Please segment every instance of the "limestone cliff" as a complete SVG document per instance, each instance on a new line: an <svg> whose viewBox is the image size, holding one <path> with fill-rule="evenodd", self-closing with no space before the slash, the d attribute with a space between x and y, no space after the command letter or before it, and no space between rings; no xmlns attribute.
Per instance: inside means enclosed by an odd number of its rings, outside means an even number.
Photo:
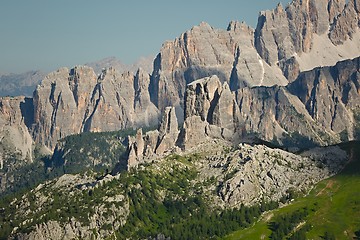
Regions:
<svg viewBox="0 0 360 240"><path fill-rule="evenodd" d="M168 149L162 147L163 152L176 146L186 150L196 146L201 143L214 139L222 139L234 142L243 141L251 135L267 141L271 141L288 147L293 146L309 147L315 145L326 145L355 139L358 125L356 118L360 111L360 105L359 58L343 61L332 67L317 68L311 71L300 74L296 80L287 86L259 87L244 87L232 92L226 81L224 84L216 75L200 79L188 84L185 91L184 112L185 120L177 140L167 145ZM133 155L141 159L147 145L142 139L141 146L141 151ZM167 109L165 116L170 113ZM166 119L162 121L167 123Z"/></svg>
<svg viewBox="0 0 360 240"><path fill-rule="evenodd" d="M234 137L238 139L244 138L244 133L252 133L268 141L275 141L287 145L297 144L306 142L324 145L342 141L353 140L357 123L354 116L359 114L360 104L359 85L359 58L340 62L335 66L315 69L301 74L293 83L286 87L260 87L252 88L244 87L234 92L230 91L226 82L222 85L219 79L215 76L198 80L188 85L186 93L185 108L184 141L191 142L190 146L194 145L206 136L218 138L230 139ZM296 142L289 143L289 139Z"/></svg>
<svg viewBox="0 0 360 240"><path fill-rule="evenodd" d="M32 129L35 141L44 144L50 148L54 147L57 140L66 136L86 131L112 131L122 129L156 125L158 121L158 110L150 101L150 97L147 89L150 81L149 75L140 70L134 76L129 73L125 73L121 74L112 68L105 70L98 78L90 67L79 67L69 70L65 68L59 70L47 76L37 88L34 94L34 125Z"/></svg>
<svg viewBox="0 0 360 240"><path fill-rule="evenodd" d="M29 103L31 107L31 99L23 97L17 97L15 98L9 97L0 98L0 185L0 192L3 192L7 187L13 183L14 179L14 175L19 167L32 162L33 156L34 141L29 133L26 125L31 117L31 112L28 111Z"/></svg>
<svg viewBox="0 0 360 240"><path fill-rule="evenodd" d="M298 97L305 106L307 111L312 118L319 126L322 130L341 135L341 141L352 140L356 137L354 129L357 123L354 117L359 114L360 108L360 77L359 72L360 58L340 62L332 67L319 68L312 71L301 73L297 80L288 86L289 91Z"/></svg>
<svg viewBox="0 0 360 240"><path fill-rule="evenodd" d="M270 86L275 84L282 85L287 84L286 80L279 69L271 68L258 54L254 46L254 30L250 27L243 23L235 22L231 22L227 30L215 29L206 23L202 23L183 34L175 40L164 43L159 54L154 62L154 69L151 80L151 94L153 102L161 109L167 106L175 106L179 109L183 107L183 99L185 95L186 84L201 78L216 75L220 78L221 82L229 82L235 88L242 86L256 86L263 85Z"/></svg>
<svg viewBox="0 0 360 240"><path fill-rule="evenodd" d="M312 69L321 66L328 66L335 65L337 61L358 57L360 48L358 44L360 38L360 34L358 22L359 17L358 4L356 0L351 0L346 4L346 0L294 0L285 8L280 4L273 10L264 11L260 13L255 35L255 46L260 56L271 66L279 66L282 70L285 76L290 82L296 79L300 72Z"/></svg>

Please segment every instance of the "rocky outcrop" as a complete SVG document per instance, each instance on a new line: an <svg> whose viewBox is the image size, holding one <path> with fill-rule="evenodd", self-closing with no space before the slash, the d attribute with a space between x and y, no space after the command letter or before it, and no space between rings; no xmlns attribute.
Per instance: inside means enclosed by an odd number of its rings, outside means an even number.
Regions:
<svg viewBox="0 0 360 240"><path fill-rule="evenodd" d="M68 135L88 131L108 131L157 125L160 113L168 106L174 106L179 123L188 118L185 107L187 85L199 79L216 75L222 88L217 93L223 92L220 99L211 97L204 104L204 112L211 108L210 116L204 116L205 112L197 114L212 126L205 129L211 135L230 135L222 130L239 131L238 127L261 133L266 124L267 139L272 135L278 136L287 131L285 127L278 127L276 121L272 127L269 122L273 117L254 113L254 109L248 110L255 116L243 115L248 109L239 102L255 100L256 96L250 96L254 91L255 95L264 92L276 91L276 87L263 90L253 90L253 87L263 87L284 86L296 80L300 73L324 65L335 65L339 60L359 56L360 47L357 43L360 38L358 26L359 1L352 0L345 4L345 0L309 0L305 1L295 0L284 9L280 4L273 11L264 11L260 15L256 31L243 23L232 21L226 30L215 29L206 23L194 27L173 41L166 42L162 47L159 54L154 61L154 68L151 76L145 71L139 70L134 76L130 73L121 74L112 68L104 70L98 77L90 67L76 67L70 70L64 68L48 75L37 88L34 94L34 123L31 129L34 140L53 149L57 140ZM255 108L260 110L263 104L258 101L260 105ZM279 111L274 109L275 116L279 116ZM336 133L341 129L333 128ZM294 97L290 102L297 102ZM187 120L187 125L193 125ZM215 130L213 126L221 128ZM275 92L269 95L276 96ZM301 115L306 114L299 110Z"/></svg>
<svg viewBox="0 0 360 240"><path fill-rule="evenodd" d="M163 115L162 120L159 126L158 130L146 132L147 133L143 134L142 129L139 129L134 137L128 137L127 160L127 168L130 169L137 166L141 163L147 162L148 160L157 156L161 156L162 154L171 150L176 152L176 143L178 139L179 132L178 127L178 123L177 118L175 112L175 108L171 107L167 107Z"/></svg>
<svg viewBox="0 0 360 240"><path fill-rule="evenodd" d="M31 99L23 97L18 97L14 98L10 97L0 98L0 192L5 191L9 185L11 186L14 179L14 175L19 167L27 164L33 162L33 154L34 142L28 131L27 125L28 121L31 121L31 108L29 113L29 105L31 106Z"/></svg>
<svg viewBox="0 0 360 240"><path fill-rule="evenodd" d="M179 132L178 128L179 128L177 119L175 111L175 108L169 108L169 107L165 109L165 110L162 121L159 128L159 137L158 144L155 151L156 154L161 154L168 150L169 149L175 146L175 144L178 138Z"/></svg>
<svg viewBox="0 0 360 240"><path fill-rule="evenodd" d="M77 67L70 70L66 68L59 69L55 72L49 74L36 89L34 93L34 117L33 136L36 142L42 143L50 148L55 147L56 141L61 138L71 134L80 133L82 126L84 117L88 102L90 102L92 92L97 83L97 77L92 69L84 67Z"/></svg>
<svg viewBox="0 0 360 240"><path fill-rule="evenodd" d="M342 60L354 58L360 56L360 47L357 43L360 39L360 31L358 25L358 5L356 1L352 0L346 5L344 0L309 0L305 1L295 0L284 9L280 3L274 10L261 12L256 30L254 30L243 23L235 22L230 23L227 30L214 29L206 23L202 23L183 34L172 42L166 42L154 62L154 69L151 79L151 99L159 109L163 110L166 106L176 106L178 118L182 119L183 100L185 96L186 85L198 79L215 75L219 77L221 83L228 82L230 89L234 91L243 87L285 85L295 80L301 72L310 70L320 66L331 66Z"/></svg>
<svg viewBox="0 0 360 240"><path fill-rule="evenodd" d="M232 21L226 30L216 29L205 23L201 23L174 40L164 44L154 62L154 68L151 76L140 68L135 75L128 72L121 74L113 68L104 69L99 76L89 67L62 68L48 75L36 89L32 102L28 107L34 109L34 116L25 120L24 133L29 129L35 142L54 150L57 141L69 135L89 131L98 132L158 125L160 113L170 106L175 108L165 114L164 128L150 133L139 133L138 146L133 151L134 161L144 154L161 154L175 145L187 149L201 141L214 138L239 141L246 135L255 135L262 139L288 145L319 144L323 145L356 138L359 95L358 65L357 60L339 63L333 68L313 68L324 65L335 65L339 60L360 54L360 35L358 27L359 4L358 0L350 0L346 5L344 0L295 0L284 9L280 4L274 10L261 12L256 31L243 23ZM175 131L177 122L185 124L179 136ZM176 122L168 122L176 117Z"/></svg>
<svg viewBox="0 0 360 240"><path fill-rule="evenodd" d="M227 131L237 138L243 136L243 132L248 133L255 133L261 138L269 141L276 140L284 144L290 136L294 139L299 137L301 141L307 141L323 145L344 140L354 140L354 127L356 123L353 116L359 109L359 59L340 62L334 67L319 68L302 74L291 84L286 87L263 87L249 88L245 87L233 92L228 91L226 82L222 87L216 77L196 81L188 85L185 113L186 121L193 116L200 116L201 120L211 125L208 129L219 127L222 133ZM225 138L224 134L211 135ZM211 131L205 131L209 137ZM217 87L207 87L212 85Z"/></svg>
<svg viewBox="0 0 360 240"><path fill-rule="evenodd" d="M252 88L244 87L234 92L230 91L227 83L222 84L217 75L197 80L187 85L185 100L185 121L177 142L178 146L186 150L191 148L202 142L214 139L223 139L231 141L242 141L252 134L262 139L287 146L302 146L325 145L343 141L353 140L356 136L355 128L357 124L354 115L360 110L359 79L359 58L342 62L333 67L320 68L301 74L293 83L286 87L258 87Z"/></svg>
<svg viewBox="0 0 360 240"><path fill-rule="evenodd" d="M343 167L346 162L347 157L346 152L337 147L315 149L305 153L301 156L278 149L274 149L261 145L252 146L247 144L241 144L235 147L231 150L224 149L220 151L212 144L205 149L212 154L207 153L205 159L200 159L198 164L199 178L206 179L217 179L219 184L216 188L217 190L217 196L213 198L213 204L217 206L228 207L235 207L241 204L249 205L253 205L264 200L269 200L278 201L283 197L292 197L288 194L295 193L307 193L315 183L335 174ZM208 149L216 149L216 152ZM209 191L215 188L213 185Z"/></svg>
<svg viewBox="0 0 360 240"><path fill-rule="evenodd" d="M236 117L238 107L235 101L235 95L231 92L227 83L221 84L220 79L216 76L212 76L195 81L187 85L185 104L185 120L180 141L183 148L187 149L208 138L223 138L229 140L237 133L238 121Z"/></svg>
<svg viewBox="0 0 360 240"><path fill-rule="evenodd" d="M112 131L121 129L132 128L143 126L155 126L158 122L158 109L151 103L148 88L150 81L149 75L139 69L135 76L129 73L120 74L113 68L105 70L98 78L90 67L79 67L69 70L64 68L48 75L38 87L34 93L34 125L32 128L35 141L44 144L50 148L54 147L57 140L69 135L89 131L99 132L100 131Z"/></svg>

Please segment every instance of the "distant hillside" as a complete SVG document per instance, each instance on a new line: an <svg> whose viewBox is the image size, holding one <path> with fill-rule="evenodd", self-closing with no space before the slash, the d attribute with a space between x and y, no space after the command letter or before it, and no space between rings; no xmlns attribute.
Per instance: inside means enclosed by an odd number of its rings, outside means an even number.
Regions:
<svg viewBox="0 0 360 240"><path fill-rule="evenodd" d="M30 71L25 73L17 74L0 74L0 96L24 96L31 97L35 89L37 84L39 84L41 80L45 77L46 73L45 73L41 71Z"/></svg>
<svg viewBox="0 0 360 240"><path fill-rule="evenodd" d="M95 74L100 74L104 68L105 69L111 67L115 68L117 71L121 73L129 71L134 73L140 68L144 71L150 74L152 71L154 56L150 56L146 57L142 57L132 64L126 64L124 63L120 60L115 57L110 57L99 60L94 62L86 63L85 65L90 67L94 69Z"/></svg>

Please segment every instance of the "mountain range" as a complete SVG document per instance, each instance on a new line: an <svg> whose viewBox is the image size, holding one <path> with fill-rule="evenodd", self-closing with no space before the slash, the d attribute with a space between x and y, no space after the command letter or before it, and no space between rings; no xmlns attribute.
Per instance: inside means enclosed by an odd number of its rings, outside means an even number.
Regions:
<svg viewBox="0 0 360 240"><path fill-rule="evenodd" d="M140 68L133 72L112 58L70 69L62 68L45 76L37 86L32 96L0 97L0 170L1 191L5 192L14 182L14 177L18 169L34 162L37 154L67 154L63 149L62 139L72 135L90 132L107 132L130 129L139 129L135 135L120 141L127 147L126 156L119 159L129 171L151 163L170 154L190 154L203 146L213 148L224 141L230 144L266 142L290 151L331 145L360 139L360 0L293 0L285 9L280 3L275 9L260 12L256 30L238 21L230 22L227 29L216 29L203 22L182 34L174 40L165 42L154 60L152 69ZM205 177L221 179L222 183L217 192L223 203L231 205L257 203L267 194L261 195L257 189L271 189L270 185L277 181L277 173L289 171L281 167L296 156L281 152L285 162L275 168L279 169L264 177L260 170L256 174L263 180L255 184L248 170L257 166L243 164L245 173L224 177L215 172ZM322 172L320 166L303 161L313 176L301 175L315 183L338 172L345 162L324 165L328 171ZM278 201L289 187L296 188L296 184L285 181L285 187L275 188L280 193L268 199ZM41 235L45 239L50 236L38 229L35 234L14 236L35 239ZM267 152L271 150L242 147L242 151ZM200 167L196 165L197 170L217 171L210 167ZM111 223L118 228L123 225L123 220ZM223 156L215 159L220 164L233 164L223 162ZM128 215L129 208L123 207L121 214ZM98 237L108 236L109 231L103 231ZM150 66L146 59L138 65ZM241 186L245 186L245 196L242 197ZM140 128L152 128L157 130L144 131ZM214 166L204 160L203 166ZM71 229L78 223L72 220ZM90 229L85 229L83 234L89 234ZM259 160L250 154L249 159ZM30 73L37 77L40 73ZM34 192L42 192L41 187ZM249 181L254 184L242 184ZM321 172L318 176L313 171Z"/></svg>

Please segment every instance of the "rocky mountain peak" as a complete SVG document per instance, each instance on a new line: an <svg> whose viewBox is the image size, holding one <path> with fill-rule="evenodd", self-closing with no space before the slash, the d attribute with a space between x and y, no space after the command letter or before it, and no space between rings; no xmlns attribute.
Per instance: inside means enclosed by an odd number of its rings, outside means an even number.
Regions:
<svg viewBox="0 0 360 240"><path fill-rule="evenodd" d="M158 110L151 102L148 90L150 82L150 75L140 69L135 76L130 72L119 73L114 67L105 68L99 76L95 74L92 68L85 66L78 66L70 70L65 67L49 74L37 88L34 94L34 109L35 115L32 129L35 141L43 144L52 149L55 145L57 140L68 135L79 133L86 131L112 131L120 129L143 126L153 126L158 124Z"/></svg>
<svg viewBox="0 0 360 240"><path fill-rule="evenodd" d="M260 56L271 66L278 66L281 70L286 78L291 82L295 79L301 71L310 70L319 66L329 66L334 65L339 61L347 59L351 59L359 56L359 46L353 43L359 40L360 36L358 24L359 17L356 8L356 0L350 0L346 5L344 0L294 0L284 9L280 6L273 10L261 12L255 34L255 46ZM357 51L349 51L350 48L355 48Z"/></svg>
<svg viewBox="0 0 360 240"><path fill-rule="evenodd" d="M246 24L245 22L233 21L231 21L228 26L227 31L239 34L246 35L253 37L254 31L254 29Z"/></svg>
<svg viewBox="0 0 360 240"><path fill-rule="evenodd" d="M285 12L283 7L281 3L282 2L279 2L276 7L275 10L275 14L283 14Z"/></svg>
<svg viewBox="0 0 360 240"><path fill-rule="evenodd" d="M207 22L202 21L199 25L195 26L190 30L191 32L204 31L212 31L213 29L214 28L207 23Z"/></svg>

